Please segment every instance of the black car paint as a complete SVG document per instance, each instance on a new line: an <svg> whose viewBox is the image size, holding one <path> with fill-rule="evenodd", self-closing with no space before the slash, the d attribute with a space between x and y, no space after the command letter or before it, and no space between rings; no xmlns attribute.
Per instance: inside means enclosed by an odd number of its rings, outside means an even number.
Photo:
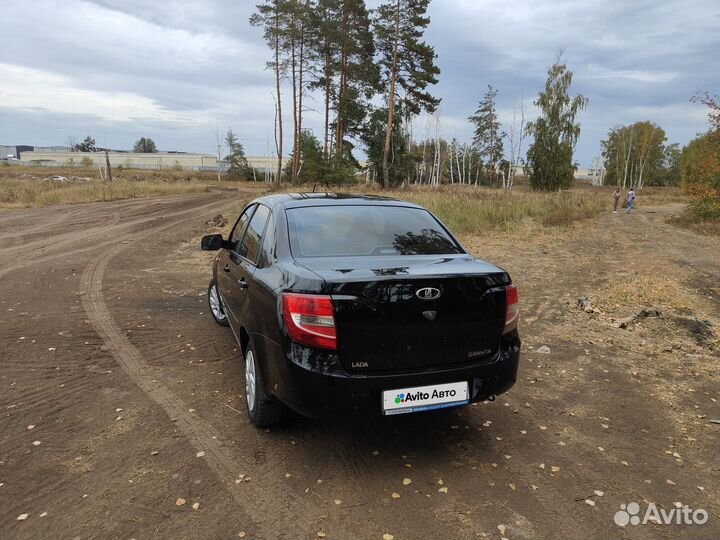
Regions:
<svg viewBox="0 0 720 540"><path fill-rule="evenodd" d="M507 272L466 254L440 256L354 257L299 259L292 258L285 209L321 205L393 205L422 208L411 203L381 197L329 194L287 194L261 197L250 203L246 209L259 204L266 205L270 212L258 260L250 261L231 250L227 240L213 263L213 276L218 284L232 330L243 350L251 339L265 385L265 392L297 411L308 416L322 416L357 409L380 412L382 390L468 380L471 401L482 400L508 390L516 380L520 348L517 330L501 337L502 322L496 317L501 310L504 316L504 286L511 282ZM343 355L352 355L342 343L349 341L357 348L363 343L363 332L368 332L366 340L373 340L371 324L351 337L353 317L365 317L389 308L369 299L375 297L393 298L384 293L389 287L408 290L394 296L408 300L406 291L445 281L444 289L457 279L476 280L466 286L476 288L495 309L488 332L497 336L492 348L478 346L477 355L444 354L434 363L423 362L419 365L380 366L384 345L374 348L373 363L365 369L353 369L351 363L343 361ZM290 340L282 315L282 292L328 294L333 297L338 327L339 352L309 348ZM441 324L445 316L464 306L439 305L434 301L418 307L418 317L425 311L436 309L439 320L424 320L428 326ZM398 344L397 340L385 339L387 345ZM423 326L416 326L419 337Z"/></svg>

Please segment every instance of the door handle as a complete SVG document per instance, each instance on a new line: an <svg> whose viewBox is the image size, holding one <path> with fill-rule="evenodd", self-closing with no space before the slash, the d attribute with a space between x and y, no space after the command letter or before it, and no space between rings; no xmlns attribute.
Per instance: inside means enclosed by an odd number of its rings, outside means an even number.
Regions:
<svg viewBox="0 0 720 540"><path fill-rule="evenodd" d="M224 271L226 272L230 272L230 268L229 264L226 264L223 268Z"/></svg>
<svg viewBox="0 0 720 540"><path fill-rule="evenodd" d="M238 280L239 287L241 290L245 290L248 289L248 283L243 279L239 279L241 280Z"/></svg>

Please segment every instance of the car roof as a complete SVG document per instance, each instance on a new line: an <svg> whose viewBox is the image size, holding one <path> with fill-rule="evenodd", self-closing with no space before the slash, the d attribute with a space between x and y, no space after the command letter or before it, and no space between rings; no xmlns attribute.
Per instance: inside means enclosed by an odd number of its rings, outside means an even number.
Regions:
<svg viewBox="0 0 720 540"><path fill-rule="evenodd" d="M326 192L315 192L311 193L289 193L266 195L252 201L262 203L270 207L281 206L287 208L295 208L319 206L362 205L401 206L415 208L423 208L416 204L409 202L384 196Z"/></svg>

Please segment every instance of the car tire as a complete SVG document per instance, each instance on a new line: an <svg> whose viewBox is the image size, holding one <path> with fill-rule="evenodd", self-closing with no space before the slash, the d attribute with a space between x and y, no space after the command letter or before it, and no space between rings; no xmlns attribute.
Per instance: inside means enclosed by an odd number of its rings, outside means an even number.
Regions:
<svg viewBox="0 0 720 540"><path fill-rule="evenodd" d="M214 278L210 283L208 289L208 302L211 314L216 323L222 326L229 327L229 322Z"/></svg>
<svg viewBox="0 0 720 540"><path fill-rule="evenodd" d="M245 353L245 399L248 415L251 422L258 427L266 427L274 425L280 421L282 413L282 404L265 393L262 375L258 365L257 356L254 349L250 343Z"/></svg>

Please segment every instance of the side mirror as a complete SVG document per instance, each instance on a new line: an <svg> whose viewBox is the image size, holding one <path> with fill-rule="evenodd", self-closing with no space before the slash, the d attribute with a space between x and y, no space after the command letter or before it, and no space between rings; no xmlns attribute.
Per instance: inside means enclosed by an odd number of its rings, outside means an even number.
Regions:
<svg viewBox="0 0 720 540"><path fill-rule="evenodd" d="M223 247L223 238L221 234L213 234L204 236L201 241L201 249L207 251L217 251Z"/></svg>

